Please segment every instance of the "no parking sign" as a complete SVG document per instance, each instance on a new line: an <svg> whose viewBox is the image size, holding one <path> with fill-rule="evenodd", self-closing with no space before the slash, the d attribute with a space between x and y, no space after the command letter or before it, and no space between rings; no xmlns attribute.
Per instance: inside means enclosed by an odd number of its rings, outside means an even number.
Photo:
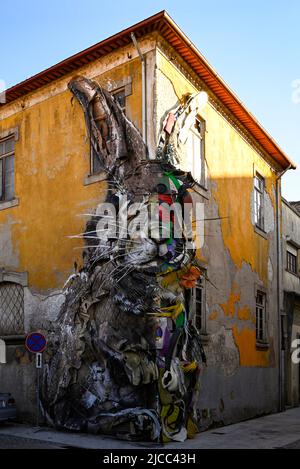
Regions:
<svg viewBox="0 0 300 469"><path fill-rule="evenodd" d="M47 343L46 337L42 334L38 332L33 332L28 334L26 338L25 345L28 351L36 354L36 366L37 378L36 385L37 407L37 427L39 427L40 400L40 370L43 365L42 356L42 352L45 350Z"/></svg>
<svg viewBox="0 0 300 469"><path fill-rule="evenodd" d="M27 335L25 343L27 350L33 353L41 353L45 350L47 343L47 341L44 335L38 332L34 332Z"/></svg>

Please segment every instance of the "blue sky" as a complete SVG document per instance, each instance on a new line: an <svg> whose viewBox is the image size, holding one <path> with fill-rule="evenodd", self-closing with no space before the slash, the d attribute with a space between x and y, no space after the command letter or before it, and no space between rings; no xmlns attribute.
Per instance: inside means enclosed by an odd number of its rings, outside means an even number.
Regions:
<svg viewBox="0 0 300 469"><path fill-rule="evenodd" d="M53 0L46 2L38 0L16 0L12 3L2 1L0 11L1 18L0 39L1 48L0 79L5 80L7 88L73 54L165 8L223 78L275 139L286 153L300 166L300 94L291 84L298 79L300 91L300 0L263 0L254 0L247 2L240 0L211 0L207 2L188 0L158 1L144 2L133 0L122 1L118 0L105 1L97 0ZM300 168L284 176L283 195L289 200L300 200Z"/></svg>

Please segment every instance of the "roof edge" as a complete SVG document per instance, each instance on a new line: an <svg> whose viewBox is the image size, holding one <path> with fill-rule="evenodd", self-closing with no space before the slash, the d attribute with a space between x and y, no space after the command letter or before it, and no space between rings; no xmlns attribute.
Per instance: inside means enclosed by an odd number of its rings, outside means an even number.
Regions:
<svg viewBox="0 0 300 469"><path fill-rule="evenodd" d="M300 213L296 208L291 205L291 202L287 201L283 196L281 196L282 202L287 206L300 218Z"/></svg>
<svg viewBox="0 0 300 469"><path fill-rule="evenodd" d="M246 112L253 121L259 126L266 136L283 156L288 164L287 166L292 166L288 169L296 169L297 165L284 153L277 143L269 133L260 123L256 117L249 111L245 104L241 101L237 95L231 88L222 78L216 71L213 67L189 38L185 34L172 18L168 14L165 10L162 12L169 23L170 22L176 31L177 34L181 36L186 43L196 54L219 82L223 86L228 90L232 97Z"/></svg>
<svg viewBox="0 0 300 469"><path fill-rule="evenodd" d="M284 169L296 169L296 164L286 155L273 138L264 128L233 91L214 69L206 59L165 10L163 10L91 46L44 70L5 90L7 102L0 104L0 109L14 101L78 69L88 63L96 60L119 48L131 44L131 33L135 32L137 39L151 32L158 31L176 51L223 104L237 119L260 145L268 155Z"/></svg>

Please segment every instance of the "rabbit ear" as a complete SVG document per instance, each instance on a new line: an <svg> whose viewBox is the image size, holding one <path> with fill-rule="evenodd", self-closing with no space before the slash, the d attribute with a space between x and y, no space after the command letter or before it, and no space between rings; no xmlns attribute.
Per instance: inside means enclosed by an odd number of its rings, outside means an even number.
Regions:
<svg viewBox="0 0 300 469"><path fill-rule="evenodd" d="M98 168L104 170L121 178L123 171L120 169L129 164L132 168L147 158L147 148L143 140L141 135L134 125L128 120L119 105L109 93L95 82L82 76L73 78L68 85L70 90L78 100L84 111L87 128L90 137L92 149L95 157L98 162Z"/></svg>

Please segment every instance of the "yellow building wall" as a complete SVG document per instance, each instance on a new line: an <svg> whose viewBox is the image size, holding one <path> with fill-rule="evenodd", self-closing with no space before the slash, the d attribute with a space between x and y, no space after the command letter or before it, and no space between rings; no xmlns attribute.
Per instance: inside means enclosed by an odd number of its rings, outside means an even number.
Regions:
<svg viewBox="0 0 300 469"><path fill-rule="evenodd" d="M106 183L100 182L84 186L84 180L90 170L90 146L86 131L86 126L82 109L68 89L54 96L49 95L47 86L43 89L44 100L26 108L26 98L24 110L0 121L0 133L15 127L19 128L19 138L15 146L15 196L19 198L19 205L0 211L0 226L10 230L9 236L13 252L11 265L0 266L12 271L29 272L29 285L33 290L44 291L62 287L67 278L73 270L75 261L79 268L82 264L82 240L68 237L84 232L88 217L83 215L91 212L106 196ZM113 85L129 75L132 79L132 94L126 98L126 111L128 116L137 126L141 128L141 68L139 59L135 59L96 77L100 84L104 86ZM83 73L89 71L86 66Z"/></svg>
<svg viewBox="0 0 300 469"><path fill-rule="evenodd" d="M242 268L243 263L249 264L254 274L257 274L266 289L269 288L268 264L270 253L270 235L274 239L275 231L265 238L255 232L251 212L253 204L253 175L256 170L265 178L266 186L266 191L269 197L273 211L273 222L275 227L275 216L276 210L275 201L276 175L267 162L241 135L237 129L209 103L201 112L201 117L205 119L206 124L205 147L205 154L208 170L208 176L211 182L211 198L217 203L221 226L223 249L227 249L237 270ZM224 317L237 320L232 329L235 341L239 349L240 359L240 366L269 366L273 361L270 356L269 350L257 350L256 345L255 322L255 308L240 303L241 288L252 288L252 285L237 285L233 283L231 291L220 306L223 311ZM168 60L164 53L158 50L157 55L157 67L160 73L170 82L179 102L188 93L200 92L173 63ZM200 249L197 257L209 265L209 258L205 257ZM219 314L214 311L208 317L208 321L215 321ZM158 99L164 99L164 90L159 90Z"/></svg>
<svg viewBox="0 0 300 469"><path fill-rule="evenodd" d="M84 186L84 178L89 174L90 150L82 108L67 89L52 97L45 86L43 91L45 99L0 121L0 132L16 127L20 128L15 150L15 193L20 201L18 206L0 211L0 225L9 227L14 257L18 261L4 266L7 270L29 271L29 285L33 290L46 291L61 287L74 268L74 263L81 267L83 242L79 239L68 237L84 232L87 217L82 215L88 213L106 196L106 186L104 182ZM266 189L275 212L275 175L268 164L224 117L208 103L201 115L206 121L206 154L209 176L213 182L211 196L218 206L221 225L223 248L228 250L236 269L240 269L243 263L248 263L268 289L268 278L269 240L255 233L251 218L251 211L254 167L266 180ZM269 351L258 351L255 346L255 330L253 326L256 312L239 303L241 286L232 284L232 289L220 304L225 316L236 319L240 322L232 330L239 349L241 366L268 366L270 362ZM141 66L139 60L135 59L101 74L101 66L96 80L105 87L119 82L125 77L132 76L132 94L126 99L126 114L141 129ZM183 74L157 50L157 67L170 82L179 102L187 93L198 91ZM218 313L212 312L208 319L212 321L216 320ZM164 100L158 89L157 98ZM88 67L84 67L83 74L88 71Z"/></svg>

